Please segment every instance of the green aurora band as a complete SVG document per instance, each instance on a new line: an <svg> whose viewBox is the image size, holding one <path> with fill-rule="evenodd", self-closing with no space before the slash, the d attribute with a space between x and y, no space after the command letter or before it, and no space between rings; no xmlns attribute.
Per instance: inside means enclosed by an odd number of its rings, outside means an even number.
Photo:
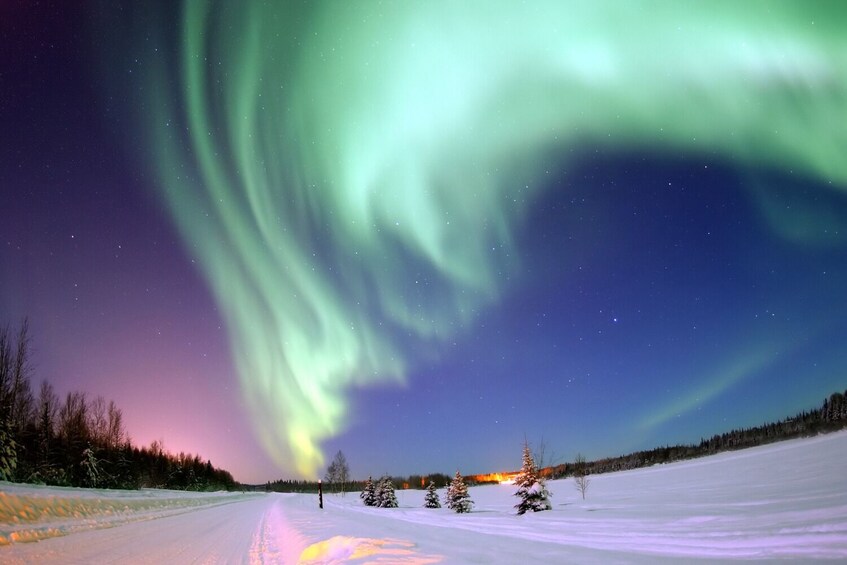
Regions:
<svg viewBox="0 0 847 565"><path fill-rule="evenodd" d="M183 5L172 50L161 50L150 64L143 118L167 206L202 268L225 317L243 391L262 444L280 467L313 478L324 461L320 443L346 429L350 388L381 382L401 383L418 354L469 328L477 311L498 299L502 272L516 272L513 234L543 185L544 169L565 166L569 149L599 146L708 154L761 170L788 170L837 191L847 188L847 42L843 2L528 2L330 2L291 6L281 2L217 2L198 0ZM789 221L761 198L764 213L781 233L802 238L803 230L780 228Z"/></svg>

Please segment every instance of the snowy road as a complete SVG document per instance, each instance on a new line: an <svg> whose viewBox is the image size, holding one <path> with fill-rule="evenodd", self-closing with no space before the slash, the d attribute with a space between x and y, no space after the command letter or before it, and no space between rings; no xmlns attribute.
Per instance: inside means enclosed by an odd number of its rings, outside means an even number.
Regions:
<svg viewBox="0 0 847 565"><path fill-rule="evenodd" d="M229 502L218 500L215 504L174 513L160 513L106 527L96 519L90 520L92 529L83 532L84 523L66 535L50 537L36 543L16 543L0 549L0 562L9 563L323 563L340 561L398 563L444 563L444 554L423 553L412 539L421 538L443 549L449 549L454 559L474 561L479 552L479 540L490 537L485 554L492 548L500 547L499 555L510 563L520 561L522 553L512 541L477 533L474 544L466 544L467 532L402 520L392 513L363 515L351 503L357 498L355 493L344 498L327 496L325 511L318 510L316 496L275 494L240 496ZM555 543L549 550L555 552Z"/></svg>
<svg viewBox="0 0 847 565"><path fill-rule="evenodd" d="M36 487L0 483L0 563L342 563L634 563L795 559L803 562L847 559L847 432L787 442L685 462L593 477L586 501L580 500L571 480L551 482L554 510L516 517L512 485L477 487L469 490L477 506L467 515L422 508L423 491L398 491L399 509L363 508L355 492L344 497L325 496L325 510L318 509L315 495L99 491Z"/></svg>
<svg viewBox="0 0 847 565"><path fill-rule="evenodd" d="M76 532L35 543L17 544L9 548L0 548L0 561L7 563L226 563L250 562L262 563L261 553L273 562L296 562L299 552L292 558L278 550L267 523L268 516L274 516L274 497L258 496L231 502L190 509L170 515L155 515L115 526ZM278 532L283 535L289 532Z"/></svg>

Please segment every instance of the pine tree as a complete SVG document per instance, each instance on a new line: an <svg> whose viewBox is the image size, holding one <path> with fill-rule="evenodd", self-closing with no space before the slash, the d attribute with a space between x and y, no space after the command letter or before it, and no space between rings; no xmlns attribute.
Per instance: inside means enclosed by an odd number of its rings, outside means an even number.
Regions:
<svg viewBox="0 0 847 565"><path fill-rule="evenodd" d="M393 484L389 476L383 476L380 480L376 490L376 505L383 508L398 508L398 503Z"/></svg>
<svg viewBox="0 0 847 565"><path fill-rule="evenodd" d="M523 464L521 470L515 479L515 483L519 488L515 495L521 498L520 503L515 506L518 515L522 515L529 510L536 511L550 510L552 508L549 498L551 496L546 487L545 481L539 474L528 444L525 442L523 453Z"/></svg>
<svg viewBox="0 0 847 565"><path fill-rule="evenodd" d="M425 498L425 502L424 507L429 508L441 508L441 506L436 489L436 484L432 481L430 481Z"/></svg>
<svg viewBox="0 0 847 565"><path fill-rule="evenodd" d="M372 477L369 477L365 485L364 490L360 494L360 498L362 498L364 505L373 507L372 506L377 506L376 488L372 479Z"/></svg>
<svg viewBox="0 0 847 565"><path fill-rule="evenodd" d="M455 476L448 488L446 506L458 513L466 513L470 512L473 506L473 502L469 495L467 487L459 471L457 471Z"/></svg>

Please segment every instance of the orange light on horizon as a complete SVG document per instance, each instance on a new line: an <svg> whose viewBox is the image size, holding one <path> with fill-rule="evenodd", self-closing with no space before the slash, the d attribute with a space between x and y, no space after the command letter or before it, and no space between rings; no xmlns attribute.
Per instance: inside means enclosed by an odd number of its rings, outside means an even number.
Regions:
<svg viewBox="0 0 847 565"><path fill-rule="evenodd" d="M471 477L478 482L496 482L500 484L513 484L517 473L488 473L490 474L476 475Z"/></svg>

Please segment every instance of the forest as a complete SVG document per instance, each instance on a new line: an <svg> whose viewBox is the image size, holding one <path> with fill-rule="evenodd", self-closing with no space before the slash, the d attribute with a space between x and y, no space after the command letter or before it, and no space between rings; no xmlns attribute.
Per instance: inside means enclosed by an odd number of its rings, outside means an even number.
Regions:
<svg viewBox="0 0 847 565"><path fill-rule="evenodd" d="M122 411L114 403L99 396L90 399L84 392L69 392L61 400L49 382L43 381L35 393L30 384L31 372L29 325L24 321L15 335L8 327L0 328L0 480L61 486L135 489L148 487L189 490L210 490L233 489L238 486L229 472L217 468L197 455L182 453L175 455L167 452L161 442L155 441L148 447L134 446L124 427Z"/></svg>

